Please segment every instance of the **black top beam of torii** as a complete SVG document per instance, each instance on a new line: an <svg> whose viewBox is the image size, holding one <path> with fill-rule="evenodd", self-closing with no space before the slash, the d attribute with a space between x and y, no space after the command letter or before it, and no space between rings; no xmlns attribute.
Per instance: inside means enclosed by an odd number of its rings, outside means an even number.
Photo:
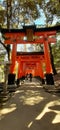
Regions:
<svg viewBox="0 0 60 130"><path fill-rule="evenodd" d="M32 26L23 26L23 28L21 29L10 29L0 28L1 33L13 33L22 32L26 32L26 29L31 29L35 32L40 32L53 31L60 32L60 25L50 27L38 28L34 25L30 25Z"/></svg>

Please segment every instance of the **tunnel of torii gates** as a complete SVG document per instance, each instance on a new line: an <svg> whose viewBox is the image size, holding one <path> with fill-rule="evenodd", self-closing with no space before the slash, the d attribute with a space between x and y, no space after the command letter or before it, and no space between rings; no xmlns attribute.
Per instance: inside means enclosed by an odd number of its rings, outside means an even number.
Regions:
<svg viewBox="0 0 60 130"><path fill-rule="evenodd" d="M32 73L33 76L40 76L41 80L42 78L42 83L44 83L44 76L46 79L46 84L48 84L53 85L54 83L53 74L51 62L50 58L49 45L47 44L56 43L56 36L55 38L56 33L56 29L51 27L52 28L36 28L36 26L24 26L23 29L13 29L7 30L9 29L3 29L2 32L6 38L5 40L5 44L10 44L14 45L12 47L11 58L10 73L10 74L14 74L15 73L15 69L16 63L18 63L17 78L18 79L22 78L24 76L28 73ZM44 48L44 51L39 53L34 53L36 52L31 53L25 52L27 53L21 52L17 53L17 44L43 44ZM44 70L43 71L43 66L45 63L45 70ZM45 71L45 73L43 72Z"/></svg>

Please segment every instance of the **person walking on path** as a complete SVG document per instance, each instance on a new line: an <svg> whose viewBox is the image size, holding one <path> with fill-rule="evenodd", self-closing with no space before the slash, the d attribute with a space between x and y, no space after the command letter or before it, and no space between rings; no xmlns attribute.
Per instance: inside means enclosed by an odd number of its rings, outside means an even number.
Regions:
<svg viewBox="0 0 60 130"><path fill-rule="evenodd" d="M32 82L32 74L30 72L30 82Z"/></svg>

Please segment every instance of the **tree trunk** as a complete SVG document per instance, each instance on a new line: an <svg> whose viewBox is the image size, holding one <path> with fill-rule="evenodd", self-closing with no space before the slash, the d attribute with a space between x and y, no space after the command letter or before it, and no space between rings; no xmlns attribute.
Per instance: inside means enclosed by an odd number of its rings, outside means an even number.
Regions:
<svg viewBox="0 0 60 130"><path fill-rule="evenodd" d="M6 46L0 39L0 42L3 46L7 52L8 56L9 61L10 59L10 45L8 45Z"/></svg>

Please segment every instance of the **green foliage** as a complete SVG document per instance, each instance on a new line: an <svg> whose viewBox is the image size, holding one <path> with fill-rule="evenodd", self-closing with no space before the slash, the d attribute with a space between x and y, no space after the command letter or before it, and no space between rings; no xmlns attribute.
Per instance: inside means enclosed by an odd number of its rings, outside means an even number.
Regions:
<svg viewBox="0 0 60 130"><path fill-rule="evenodd" d="M56 44L52 46L52 50L54 58L54 63L57 68L60 67L60 40L58 40Z"/></svg>
<svg viewBox="0 0 60 130"><path fill-rule="evenodd" d="M16 0L18 1L14 0L9 1L11 0L3 0L2 5L1 3L0 15L1 19L2 17L1 11L3 10L3 6L4 8L3 18L1 22L2 22L2 24L0 23L2 27L15 28L20 28L22 25L27 24L34 24L34 20L40 17L41 15L41 10L42 10L44 15L46 19L46 24L48 27L48 24L52 24L52 23L54 19L55 16L58 20L56 21L59 22L60 16L60 0Z"/></svg>
<svg viewBox="0 0 60 130"><path fill-rule="evenodd" d="M58 1L56 0L50 0L47 4L47 5L49 9L48 11L49 11L53 14L59 15L60 8L60 4L59 0Z"/></svg>

